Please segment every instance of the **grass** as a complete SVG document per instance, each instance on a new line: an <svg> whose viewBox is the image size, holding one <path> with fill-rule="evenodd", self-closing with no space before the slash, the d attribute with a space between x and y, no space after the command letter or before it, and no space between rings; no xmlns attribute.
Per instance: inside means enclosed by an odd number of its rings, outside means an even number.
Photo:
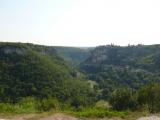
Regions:
<svg viewBox="0 0 160 120"><path fill-rule="evenodd" d="M97 118L112 117L119 117L123 118L127 115L129 114L126 112L119 112L107 109L101 108L88 108L84 109L80 111L77 111L65 112L71 114L77 117L92 118Z"/></svg>
<svg viewBox="0 0 160 120"><path fill-rule="evenodd" d="M61 113L72 115L76 117L91 118L95 118L112 117L119 117L124 118L127 114L127 112L122 112L114 111L110 109L109 108L107 103L103 101L98 102L96 106L94 107L87 108L83 107L79 109L75 109L70 106L60 104L56 99L49 99L38 101L33 98L26 98L22 100L15 104L7 103L0 103L0 116L20 115L33 114L37 114L38 116L43 114L44 115L46 114Z"/></svg>
<svg viewBox="0 0 160 120"><path fill-rule="evenodd" d="M26 103L22 102L23 103L16 104L0 103L0 116L7 116L14 115L33 114L45 114L43 115L47 114L47 115L55 113L62 113L76 116L77 117L91 118L95 118L112 117L120 117L122 118L126 116L128 114L125 112L119 112L103 108L83 108L82 110L78 111L69 109L65 110L53 110L55 109L46 112L44 111L38 111L35 106L34 102L30 102Z"/></svg>
<svg viewBox="0 0 160 120"><path fill-rule="evenodd" d="M7 103L0 103L0 113L12 114L10 113L14 114L27 113L35 113L36 111L36 106L35 108L36 103L35 105L36 101L32 98L26 98L20 101L20 102L15 104Z"/></svg>
<svg viewBox="0 0 160 120"><path fill-rule="evenodd" d="M0 105L0 113L7 113L5 114L9 113L18 114L23 113L27 113L25 114L30 113L35 113L36 112L36 108L35 110L34 106L28 106L27 103L24 107L24 105L17 104L13 105L15 104L10 104L6 103L8 104L4 103L6 104L2 103Z"/></svg>
<svg viewBox="0 0 160 120"><path fill-rule="evenodd" d="M125 120L135 120L140 117L142 116L146 116L151 115L147 112L141 112L143 111L136 112L132 112L124 111L120 112L116 111L106 108L99 108L95 107L91 108L84 108L78 111L70 109L64 110L59 110L43 111L38 111L33 107L31 103L28 105L26 105L30 103L28 103L24 105L20 104L11 105L13 104L0 104L0 116L6 118L6 117L9 118L14 116L17 117L26 116L30 117L34 120L37 120L38 118L45 117L52 115L56 113L60 113L65 114L72 116L74 116L78 118L86 118L90 119L93 118L97 119L102 118L106 118L104 117L110 118L115 117L119 118L123 118Z"/></svg>
<svg viewBox="0 0 160 120"><path fill-rule="evenodd" d="M138 112L134 112L120 111L122 112L115 111L111 109L107 102L103 101L98 102L95 107L83 108L83 107L79 109L75 109L70 106L66 104L62 105L55 99L51 99L43 100L40 102L32 98L27 98L15 104L7 103L0 103L0 116L10 116L14 117L12 116L27 115L35 115L36 117L49 116L54 114L55 113L59 113L66 114L80 118L102 118L106 117L110 118L112 117L123 118L127 120L134 120L139 117L148 115L150 114L144 111L146 110L142 110ZM38 108L37 106L38 104Z"/></svg>
<svg viewBox="0 0 160 120"><path fill-rule="evenodd" d="M0 114L27 114L44 112L55 111L60 109L60 105L58 101L56 100L58 99L51 98L53 99L49 98L51 99L36 100L35 98L28 97L28 98L23 99L20 101L14 104L10 103L0 103Z"/></svg>

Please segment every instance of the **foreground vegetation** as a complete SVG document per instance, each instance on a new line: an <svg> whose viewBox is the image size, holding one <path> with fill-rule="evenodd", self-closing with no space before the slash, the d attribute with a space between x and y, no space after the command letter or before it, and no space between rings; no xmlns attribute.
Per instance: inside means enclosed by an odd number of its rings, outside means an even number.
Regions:
<svg viewBox="0 0 160 120"><path fill-rule="evenodd" d="M57 99L53 98L41 100L37 100L33 98L27 98L15 104L5 103L1 103L0 106L0 113L3 114L7 115L8 114L33 114L33 113L37 114L46 112L49 113L62 113L72 115L78 117L88 117L95 118L112 117L124 117L129 113L125 112L120 112L112 110L107 108L99 107L88 107L90 106L83 108L82 107L78 109L69 105L60 103Z"/></svg>

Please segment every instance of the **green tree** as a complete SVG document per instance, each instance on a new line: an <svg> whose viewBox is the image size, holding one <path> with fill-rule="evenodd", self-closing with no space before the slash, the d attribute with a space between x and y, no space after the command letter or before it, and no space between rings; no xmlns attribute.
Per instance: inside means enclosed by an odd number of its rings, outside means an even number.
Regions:
<svg viewBox="0 0 160 120"><path fill-rule="evenodd" d="M114 90L112 94L111 93L110 104L112 105L113 109L120 110L125 110L129 109L133 110L135 109L137 105L136 100L132 94L132 91L130 89L126 88L121 88Z"/></svg>
<svg viewBox="0 0 160 120"><path fill-rule="evenodd" d="M144 105L146 104L148 108L149 112L156 112L160 111L160 86L159 88L160 84L158 83L152 83L148 84L140 89L138 92L138 101L140 105Z"/></svg>

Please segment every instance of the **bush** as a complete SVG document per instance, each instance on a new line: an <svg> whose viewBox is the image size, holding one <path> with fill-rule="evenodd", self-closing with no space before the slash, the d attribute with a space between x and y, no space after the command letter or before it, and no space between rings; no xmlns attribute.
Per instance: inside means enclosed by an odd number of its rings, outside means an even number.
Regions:
<svg viewBox="0 0 160 120"><path fill-rule="evenodd" d="M113 109L118 110L129 110L127 109L131 110L135 110L137 106L137 101L133 95L130 89L124 88L119 88L121 89L116 89L112 94L110 100L110 104L112 105Z"/></svg>
<svg viewBox="0 0 160 120"><path fill-rule="evenodd" d="M35 104L36 102L34 98L24 98L26 99L22 99L19 103L14 104L8 103L0 103L0 112L3 113L35 113L37 111L35 107Z"/></svg>
<svg viewBox="0 0 160 120"><path fill-rule="evenodd" d="M101 100L99 101L95 104L96 109L97 108L110 108L112 106L110 106L108 101Z"/></svg>
<svg viewBox="0 0 160 120"><path fill-rule="evenodd" d="M37 107L38 111L45 111L58 110L60 109L60 105L59 101L55 98L50 98L46 99L43 99L39 101L38 100Z"/></svg>
<svg viewBox="0 0 160 120"><path fill-rule="evenodd" d="M141 106L147 105L147 107L150 113L151 112L159 112L160 110L160 86L159 88L160 84L158 83L149 83L151 84L147 84L147 85L142 87L138 92L138 101Z"/></svg>
<svg viewBox="0 0 160 120"><path fill-rule="evenodd" d="M27 97L29 98L25 98L21 100L17 103L13 104L9 103L0 103L0 113L30 113L41 112L45 111L58 110L60 109L60 104L57 99L53 98L44 99L40 100L37 100L34 98Z"/></svg>

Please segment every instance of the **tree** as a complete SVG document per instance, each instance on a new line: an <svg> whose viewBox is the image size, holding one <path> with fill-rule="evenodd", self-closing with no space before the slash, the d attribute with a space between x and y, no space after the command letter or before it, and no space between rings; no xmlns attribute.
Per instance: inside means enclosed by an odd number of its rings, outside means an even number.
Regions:
<svg viewBox="0 0 160 120"><path fill-rule="evenodd" d="M112 105L113 109L120 110L125 110L129 109L133 110L135 109L137 105L136 101L133 96L131 90L127 88L120 88L115 90L114 90L112 94L111 93L110 104Z"/></svg>
<svg viewBox="0 0 160 120"><path fill-rule="evenodd" d="M160 84L158 83L151 83L149 84L148 84L140 89L138 92L138 101L140 105L144 105L146 104L148 108L149 112L151 112L151 113L160 111L160 86L159 88Z"/></svg>

